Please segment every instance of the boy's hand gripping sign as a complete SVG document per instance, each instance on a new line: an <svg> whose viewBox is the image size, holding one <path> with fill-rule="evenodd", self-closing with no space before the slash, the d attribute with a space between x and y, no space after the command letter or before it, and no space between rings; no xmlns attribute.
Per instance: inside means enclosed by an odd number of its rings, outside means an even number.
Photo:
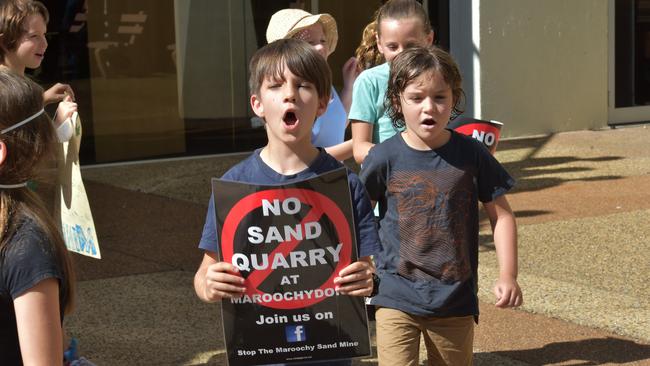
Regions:
<svg viewBox="0 0 650 366"><path fill-rule="evenodd" d="M240 299L222 299L225 341L230 365L254 365L298 361L314 361L370 355L367 319L363 298L337 294L333 281L339 271L358 259L349 187L346 170L342 168L305 181L283 186L260 186L213 179L212 183L220 248L219 259L237 266L245 280L246 291Z"/></svg>

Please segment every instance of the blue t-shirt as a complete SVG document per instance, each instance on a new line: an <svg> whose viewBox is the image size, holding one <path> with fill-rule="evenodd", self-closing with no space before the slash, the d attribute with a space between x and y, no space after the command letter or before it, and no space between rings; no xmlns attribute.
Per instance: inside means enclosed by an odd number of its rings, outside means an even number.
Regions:
<svg viewBox="0 0 650 366"><path fill-rule="evenodd" d="M381 203L379 231L382 247L381 251L374 257L381 280L378 295L372 298L371 304L393 308L419 316L457 316L478 315L477 280L478 254L478 201L489 202L504 194L514 186L514 180L479 141L452 131L450 141L435 150L421 151L410 148L399 134L372 148L364 162L360 177L366 188L371 200Z"/></svg>
<svg viewBox="0 0 650 366"><path fill-rule="evenodd" d="M347 113L336 91L332 87L332 95L327 108L324 114L317 118L312 129L312 136L311 141L314 146L326 148L337 145L344 142L345 133L347 121Z"/></svg>
<svg viewBox="0 0 650 366"><path fill-rule="evenodd" d="M224 174L222 179L226 180L263 185L280 185L305 180L338 168L344 166L323 150L319 148L319 154L307 169L292 175L283 175L275 171L260 158L260 148L249 157L233 167ZM364 188L356 174L348 170L348 180L351 193L353 213L359 257L374 255L380 247L376 224L371 208L370 202ZM214 209L214 197L211 195L202 236L199 245L201 249L214 252L218 252L218 239Z"/></svg>
<svg viewBox="0 0 650 366"><path fill-rule="evenodd" d="M391 137L398 132L393 126L390 117L388 116L384 105L390 70L390 63L385 63L363 71L357 78L353 86L353 97L349 115L349 119L369 123L373 125L373 131L372 142L376 144L382 142Z"/></svg>

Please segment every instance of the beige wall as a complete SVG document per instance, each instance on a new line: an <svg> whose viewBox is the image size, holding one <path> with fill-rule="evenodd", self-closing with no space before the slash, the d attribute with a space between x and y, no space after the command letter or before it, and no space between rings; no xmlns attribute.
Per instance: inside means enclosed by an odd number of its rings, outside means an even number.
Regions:
<svg viewBox="0 0 650 366"><path fill-rule="evenodd" d="M607 122L607 51L608 8L606 0L485 0L459 1L452 13L452 40L452 53L457 54L468 83L470 104L479 99L480 104L467 106L477 117L502 121L505 125L503 132L504 137L520 136L604 127ZM474 33L458 34L468 31L460 29L463 23L474 28ZM463 42L454 42L454 38ZM472 83L477 87L472 90ZM464 51L458 48L466 47Z"/></svg>

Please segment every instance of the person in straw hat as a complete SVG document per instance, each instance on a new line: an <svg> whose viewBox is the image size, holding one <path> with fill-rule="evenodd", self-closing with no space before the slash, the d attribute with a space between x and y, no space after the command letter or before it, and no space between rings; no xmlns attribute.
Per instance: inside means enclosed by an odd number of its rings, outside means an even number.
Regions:
<svg viewBox="0 0 650 366"><path fill-rule="evenodd" d="M344 85L340 95L332 87L332 95L326 112L317 119L312 130L312 142L314 146L322 147L339 161L345 160L352 157L352 140L344 141L345 133L348 123L347 115L349 111L352 99L352 87L358 74L356 58L352 57L344 65L342 70ZM276 40L291 38L303 40L307 42L327 60L328 56L335 51L338 40L338 33L335 19L329 14L312 14L300 9L284 9L274 13L269 22L266 33L267 42L271 43Z"/></svg>

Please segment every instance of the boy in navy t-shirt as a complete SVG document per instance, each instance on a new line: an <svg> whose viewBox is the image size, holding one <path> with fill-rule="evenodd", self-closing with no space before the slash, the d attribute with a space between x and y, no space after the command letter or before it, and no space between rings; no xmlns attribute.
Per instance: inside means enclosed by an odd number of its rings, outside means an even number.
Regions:
<svg viewBox="0 0 650 366"><path fill-rule="evenodd" d="M405 365L418 364L420 337L424 338L430 365L471 365L474 323L479 311L477 294L478 242L478 201L483 202L493 227L496 252L499 264L499 277L494 286L497 307L519 306L522 302L522 293L517 281L517 239L515 218L505 196L514 184L514 180L480 142L446 128L450 117L457 113L462 94L460 71L451 56L439 48L416 47L404 51L392 60L386 96L390 116L396 128L406 127L404 131L373 147L364 161L360 176L372 200L379 202L382 250L374 257L380 281L378 292L370 301L376 307L377 345L379 365Z"/></svg>
<svg viewBox="0 0 650 366"><path fill-rule="evenodd" d="M331 88L331 74L325 60L305 42L292 39L283 39L271 43L257 51L250 63L251 106L256 115L265 120L268 142L266 146L257 150L249 157L226 172L222 179L262 185L286 184L307 179L341 167L340 163L324 151L313 146L311 142L311 129L316 118L326 110ZM360 259L341 270L334 281L340 294L356 296L368 296L372 293L374 267L370 258L379 248L379 239L369 199L356 174L348 171L348 179L351 192L358 249ZM199 298L206 302L215 302L225 298L239 298L245 292L244 281L235 265L219 261L217 255L219 243L215 220L213 197L211 197L202 236L199 246L205 253L194 280L194 288Z"/></svg>

